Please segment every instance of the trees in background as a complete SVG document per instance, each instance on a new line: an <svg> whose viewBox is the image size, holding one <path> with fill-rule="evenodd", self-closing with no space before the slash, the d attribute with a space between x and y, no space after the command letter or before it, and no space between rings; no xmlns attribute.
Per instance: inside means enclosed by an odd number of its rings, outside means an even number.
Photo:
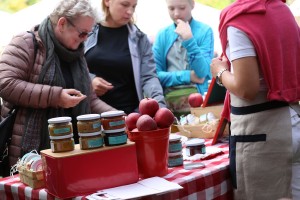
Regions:
<svg viewBox="0 0 300 200"><path fill-rule="evenodd" d="M1 10L12 13L16 12L20 10L36 3L40 1L41 0L1 0L0 3L0 10Z"/></svg>
<svg viewBox="0 0 300 200"><path fill-rule="evenodd" d="M197 2L201 3L205 5L210 6L217 9L221 9L220 10L224 8L235 1L236 0L194 0ZM287 0L287 4L289 5L295 0Z"/></svg>

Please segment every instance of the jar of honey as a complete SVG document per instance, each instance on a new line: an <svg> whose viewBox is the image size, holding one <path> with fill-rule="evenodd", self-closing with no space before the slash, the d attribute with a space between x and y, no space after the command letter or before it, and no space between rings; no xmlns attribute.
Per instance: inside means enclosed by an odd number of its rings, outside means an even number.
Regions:
<svg viewBox="0 0 300 200"><path fill-rule="evenodd" d="M104 136L104 142L106 146L112 146L126 144L127 142L127 134L125 132L125 128L120 128L122 129L108 130L103 130Z"/></svg>
<svg viewBox="0 0 300 200"><path fill-rule="evenodd" d="M112 130L125 128L125 115L124 111L116 110L117 111L113 111L103 112L101 115L101 123L104 131L105 130Z"/></svg>
<svg viewBox="0 0 300 200"><path fill-rule="evenodd" d="M51 141L50 143L52 152L54 153L61 152L71 151L74 150L75 144L74 145L73 132L72 134L60 136L50 136Z"/></svg>
<svg viewBox="0 0 300 200"><path fill-rule="evenodd" d="M101 134L101 132L96 132L92 133L78 133L80 137L79 139L80 147L83 150L98 148L102 147L103 145L103 138Z"/></svg>
<svg viewBox="0 0 300 200"><path fill-rule="evenodd" d="M192 156L196 154L205 154L206 152L205 140L203 139L196 138L189 140L185 143L186 145L186 155L188 156Z"/></svg>
<svg viewBox="0 0 300 200"><path fill-rule="evenodd" d="M58 117L54 118L48 119L48 123L49 123L48 127L49 135L52 136L58 136L69 135L73 133L73 130L71 121L71 117Z"/></svg>
<svg viewBox="0 0 300 200"><path fill-rule="evenodd" d="M98 114L87 114L83 115L77 116L77 128L79 133L93 133L101 131L101 126L100 115Z"/></svg>

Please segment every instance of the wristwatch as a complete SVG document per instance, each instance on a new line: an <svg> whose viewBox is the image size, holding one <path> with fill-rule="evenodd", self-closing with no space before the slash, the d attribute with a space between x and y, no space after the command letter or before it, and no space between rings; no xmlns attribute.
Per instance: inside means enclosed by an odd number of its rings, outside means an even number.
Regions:
<svg viewBox="0 0 300 200"><path fill-rule="evenodd" d="M218 85L223 87L222 81L221 77L223 72L227 71L229 69L223 68L225 69L220 70L217 75L216 78L216 82Z"/></svg>

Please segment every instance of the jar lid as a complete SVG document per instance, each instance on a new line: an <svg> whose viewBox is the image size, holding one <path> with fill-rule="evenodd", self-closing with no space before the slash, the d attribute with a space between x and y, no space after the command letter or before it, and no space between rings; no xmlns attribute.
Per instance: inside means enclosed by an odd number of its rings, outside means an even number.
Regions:
<svg viewBox="0 0 300 200"><path fill-rule="evenodd" d="M202 145L206 142L205 141L204 139L195 138L190 140L189 140L185 142L186 146L195 146Z"/></svg>
<svg viewBox="0 0 300 200"><path fill-rule="evenodd" d="M83 115L77 116L77 120L85 121L89 120L100 119L100 114L87 114Z"/></svg>
<svg viewBox="0 0 300 200"><path fill-rule="evenodd" d="M120 110L114 110L116 111L111 111L103 112L101 115L101 117L112 117L125 115L125 112Z"/></svg>
<svg viewBox="0 0 300 200"><path fill-rule="evenodd" d="M181 136L179 135L174 134L170 134L169 137L169 141L172 141L181 140Z"/></svg>
<svg viewBox="0 0 300 200"><path fill-rule="evenodd" d="M81 137L87 137L92 136L101 135L101 132L100 131L98 132L84 133L79 133L77 134Z"/></svg>
<svg viewBox="0 0 300 200"><path fill-rule="evenodd" d="M71 121L71 117L55 117L57 118L52 118L48 119L48 123L54 124L59 123L63 123L70 122Z"/></svg>
<svg viewBox="0 0 300 200"><path fill-rule="evenodd" d="M182 151L178 151L180 152L170 153L168 153L168 157L178 156L178 155L182 156Z"/></svg>
<svg viewBox="0 0 300 200"><path fill-rule="evenodd" d="M117 129L107 130L103 130L103 133L111 133L124 132L125 131L125 127L123 128Z"/></svg>
<svg viewBox="0 0 300 200"><path fill-rule="evenodd" d="M53 140L58 139L63 139L72 138L73 137L73 133L70 134L61 136L51 136L50 134L50 139L55 139Z"/></svg>

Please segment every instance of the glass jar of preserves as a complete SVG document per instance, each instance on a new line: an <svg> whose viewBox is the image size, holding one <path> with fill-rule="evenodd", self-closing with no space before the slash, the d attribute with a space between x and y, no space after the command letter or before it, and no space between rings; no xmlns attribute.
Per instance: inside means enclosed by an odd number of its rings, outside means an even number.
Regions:
<svg viewBox="0 0 300 200"><path fill-rule="evenodd" d="M68 134L70 135L56 136L50 136L51 141L50 143L52 152L54 153L61 152L71 151L74 150L75 145L74 143L73 134Z"/></svg>
<svg viewBox="0 0 300 200"><path fill-rule="evenodd" d="M192 156L196 154L205 154L206 152L205 140L203 139L196 138L189 140L185 143L186 145L186 155L188 156Z"/></svg>
<svg viewBox="0 0 300 200"><path fill-rule="evenodd" d="M183 165L183 158L182 151L180 151L173 153L169 153L168 156L168 166L170 167L174 167Z"/></svg>
<svg viewBox="0 0 300 200"><path fill-rule="evenodd" d="M107 130L103 130L104 136L104 142L106 146L112 146L126 144L127 142L127 134L125 132L125 128L121 128L123 129Z"/></svg>
<svg viewBox="0 0 300 200"><path fill-rule="evenodd" d="M124 111L116 110L117 111L113 111L103 112L101 115L101 123L104 131L105 130L112 130L125 128L125 115Z"/></svg>
<svg viewBox="0 0 300 200"><path fill-rule="evenodd" d="M181 137L178 135L174 134L170 134L169 139L169 152L171 153L176 152L180 152L178 151L182 152L182 148Z"/></svg>
<svg viewBox="0 0 300 200"><path fill-rule="evenodd" d="M77 116L77 128L79 133L93 133L101 131L101 126L100 115L98 114L87 114L83 115Z"/></svg>
<svg viewBox="0 0 300 200"><path fill-rule="evenodd" d="M69 135L73 133L73 130L71 121L71 117L58 117L54 118L48 119L48 123L49 123L48 127L49 135L52 136L58 136Z"/></svg>
<svg viewBox="0 0 300 200"><path fill-rule="evenodd" d="M83 150L98 148L102 147L103 145L103 138L101 134L101 132L96 132L92 133L78 133L80 137L79 139L80 147Z"/></svg>

